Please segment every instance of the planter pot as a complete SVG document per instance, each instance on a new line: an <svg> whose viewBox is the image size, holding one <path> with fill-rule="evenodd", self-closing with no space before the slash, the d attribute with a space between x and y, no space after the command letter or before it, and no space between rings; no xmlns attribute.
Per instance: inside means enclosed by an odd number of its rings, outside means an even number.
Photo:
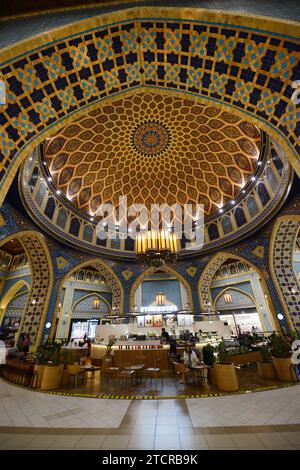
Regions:
<svg viewBox="0 0 300 470"><path fill-rule="evenodd" d="M216 382L217 388L221 391L229 392L233 392L238 390L238 384L235 367L233 363L219 364L219 363L214 366L216 373Z"/></svg>
<svg viewBox="0 0 300 470"><path fill-rule="evenodd" d="M215 367L211 367L208 369L208 373L209 383L212 385L216 385L217 382L216 371Z"/></svg>
<svg viewBox="0 0 300 470"><path fill-rule="evenodd" d="M274 366L272 362L257 362L257 364L259 375L261 378L272 379L276 378L276 374Z"/></svg>
<svg viewBox="0 0 300 470"><path fill-rule="evenodd" d="M43 364L35 364L34 369L34 370L37 374L36 388L40 388L41 387L42 377L43 379L44 370L46 366Z"/></svg>
<svg viewBox="0 0 300 470"><path fill-rule="evenodd" d="M281 358L273 357L272 360L273 363L276 371L277 378L282 381L289 382L293 382L292 378L290 368L292 364L291 357L287 358Z"/></svg>
<svg viewBox="0 0 300 470"><path fill-rule="evenodd" d="M50 366L46 365L44 371L41 384L41 390L53 390L59 387L61 383L63 372L63 367L64 367L61 363L61 365L54 366Z"/></svg>

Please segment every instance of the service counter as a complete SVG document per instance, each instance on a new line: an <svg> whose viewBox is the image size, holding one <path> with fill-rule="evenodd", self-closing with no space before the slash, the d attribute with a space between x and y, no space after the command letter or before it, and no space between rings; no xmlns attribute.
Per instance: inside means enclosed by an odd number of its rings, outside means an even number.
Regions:
<svg viewBox="0 0 300 470"><path fill-rule="evenodd" d="M172 363L170 360L170 349L168 344L162 344L158 341L120 341L112 346L113 365L117 367L125 367L125 366L143 362L146 367L154 367L157 360L160 359L160 368L163 370L168 370L172 368ZM107 351L104 344L96 345L98 344L91 344L91 358L93 363L97 363L103 358ZM177 346L177 353L183 356L184 346ZM200 354L205 343L200 344L196 344L196 348L200 350ZM141 361L140 357L145 358Z"/></svg>

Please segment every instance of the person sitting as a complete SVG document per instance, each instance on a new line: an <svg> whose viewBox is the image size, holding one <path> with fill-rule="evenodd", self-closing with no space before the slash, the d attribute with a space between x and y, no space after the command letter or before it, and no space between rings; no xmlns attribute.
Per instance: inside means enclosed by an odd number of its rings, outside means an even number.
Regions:
<svg viewBox="0 0 300 470"><path fill-rule="evenodd" d="M198 363L199 362L195 352L194 352L189 344L188 343L185 347L184 353L183 357L184 363L186 366L186 367L191 368L195 367Z"/></svg>
<svg viewBox="0 0 300 470"><path fill-rule="evenodd" d="M200 350L196 348L195 342L192 342L190 343L192 351L196 354L198 360L200 360Z"/></svg>

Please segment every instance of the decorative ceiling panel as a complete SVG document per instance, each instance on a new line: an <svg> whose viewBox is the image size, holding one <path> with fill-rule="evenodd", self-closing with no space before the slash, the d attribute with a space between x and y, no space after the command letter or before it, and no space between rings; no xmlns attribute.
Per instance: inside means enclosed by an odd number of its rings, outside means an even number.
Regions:
<svg viewBox="0 0 300 470"><path fill-rule="evenodd" d="M255 126L227 112L215 107L202 105L196 100L150 92L144 92L131 95L102 106L63 128L52 138L47 140L45 147L45 160L56 185L77 208L93 216L101 203L111 203L117 207L120 194L128 197L128 205L135 203L144 203L149 209L151 204L202 203L207 216L238 196L256 168L261 146L261 133Z"/></svg>

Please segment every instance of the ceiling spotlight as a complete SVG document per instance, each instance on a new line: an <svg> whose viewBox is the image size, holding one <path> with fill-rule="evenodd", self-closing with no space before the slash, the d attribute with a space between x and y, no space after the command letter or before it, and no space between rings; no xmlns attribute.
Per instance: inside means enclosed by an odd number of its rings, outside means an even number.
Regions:
<svg viewBox="0 0 300 470"><path fill-rule="evenodd" d="M252 176L251 179L251 181L254 181L252 182L256 181L256 177Z"/></svg>
<svg viewBox="0 0 300 470"><path fill-rule="evenodd" d="M231 203L233 205L237 202L234 200L232 200Z"/></svg>
<svg viewBox="0 0 300 470"><path fill-rule="evenodd" d="M262 164L262 162L260 161L256 164L259 166L263 165Z"/></svg>
<svg viewBox="0 0 300 470"><path fill-rule="evenodd" d="M222 208L220 208L219 211L219 213L223 213L224 212Z"/></svg>
<svg viewBox="0 0 300 470"><path fill-rule="evenodd" d="M92 216L90 219L91 222L95 220L94 219Z"/></svg>
<svg viewBox="0 0 300 470"><path fill-rule="evenodd" d="M43 163L46 167L46 162L44 161L43 162Z"/></svg>
<svg viewBox="0 0 300 470"><path fill-rule="evenodd" d="M279 314L278 312L277 317L279 320L283 320L284 318L284 317L280 312Z"/></svg>
<svg viewBox="0 0 300 470"><path fill-rule="evenodd" d="M60 195L58 194L61 194L61 191L59 190L57 190L56 193L56 194Z"/></svg>
<svg viewBox="0 0 300 470"><path fill-rule="evenodd" d="M48 181L52 181L52 177L50 176L48 177L47 178Z"/></svg>
<svg viewBox="0 0 300 470"><path fill-rule="evenodd" d="M242 190L242 194L245 194L247 192L244 190Z"/></svg>

